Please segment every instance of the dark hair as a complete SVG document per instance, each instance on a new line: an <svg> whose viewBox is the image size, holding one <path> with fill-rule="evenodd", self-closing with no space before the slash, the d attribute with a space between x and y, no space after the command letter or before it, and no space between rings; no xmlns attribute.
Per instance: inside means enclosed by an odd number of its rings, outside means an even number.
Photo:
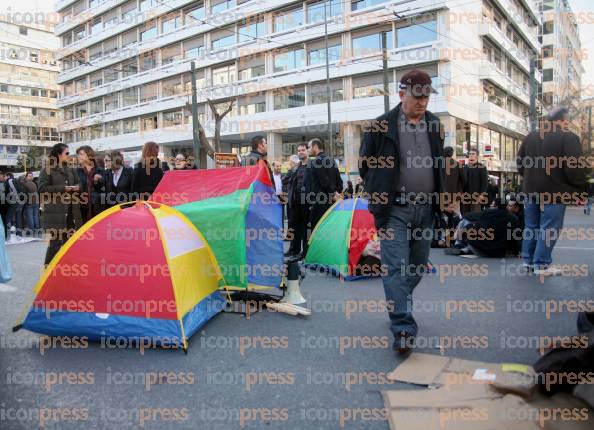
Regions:
<svg viewBox="0 0 594 430"><path fill-rule="evenodd" d="M307 144L303 142L301 143L299 143L297 147L298 148L304 146L306 148L307 148Z"/></svg>
<svg viewBox="0 0 594 430"><path fill-rule="evenodd" d="M447 157L452 157L454 155L454 151L453 147L449 146L448 146L444 148L444 156Z"/></svg>
<svg viewBox="0 0 594 430"><path fill-rule="evenodd" d="M251 139L251 150L253 151L257 151L259 145L264 141L265 137L261 135L257 135Z"/></svg>
<svg viewBox="0 0 594 430"><path fill-rule="evenodd" d="M84 145L76 149L76 154L78 154L82 151L84 152L91 161L95 162L95 152L92 147L91 147L87 145Z"/></svg>
<svg viewBox="0 0 594 430"><path fill-rule="evenodd" d="M323 142L319 139L318 138L314 138L310 140L310 143L312 147L315 145L317 146L320 151L324 151L325 150Z"/></svg>
<svg viewBox="0 0 594 430"><path fill-rule="evenodd" d="M558 107L549 111L549 112L546 117L546 120L551 121L558 121L566 119L569 115L569 111L567 108L563 107Z"/></svg>
<svg viewBox="0 0 594 430"><path fill-rule="evenodd" d="M112 166L116 166L119 167L123 166L123 156L121 152L117 151L113 151L109 153L105 155L107 155L111 158Z"/></svg>
<svg viewBox="0 0 594 430"><path fill-rule="evenodd" d="M56 143L51 149L48 158L54 160L53 164L50 165L54 166L58 166L59 157L63 152L65 148L66 150L69 146L63 143Z"/></svg>
<svg viewBox="0 0 594 430"><path fill-rule="evenodd" d="M479 152L477 147L471 147L470 149L469 147L468 154L470 154L472 152L476 152L478 157L479 153Z"/></svg>

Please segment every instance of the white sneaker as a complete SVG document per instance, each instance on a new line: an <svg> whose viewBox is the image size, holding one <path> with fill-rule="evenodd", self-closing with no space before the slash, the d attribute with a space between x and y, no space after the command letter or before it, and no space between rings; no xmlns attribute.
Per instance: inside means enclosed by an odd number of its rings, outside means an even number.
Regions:
<svg viewBox="0 0 594 430"><path fill-rule="evenodd" d="M563 271L559 268L552 266L550 266L545 269L541 269L537 268L534 269L534 274L536 275L549 276L559 276L563 274Z"/></svg>

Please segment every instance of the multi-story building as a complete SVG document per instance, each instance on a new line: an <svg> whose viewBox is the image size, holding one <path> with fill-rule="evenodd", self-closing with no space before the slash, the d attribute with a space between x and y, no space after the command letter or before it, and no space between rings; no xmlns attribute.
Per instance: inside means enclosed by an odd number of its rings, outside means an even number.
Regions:
<svg viewBox="0 0 594 430"><path fill-rule="evenodd" d="M59 69L53 56L59 45L51 27L33 24L24 25L5 19L0 21L0 164L3 169L26 169L38 170L37 162L59 138L57 127L60 121L57 103L59 95L59 87L57 80Z"/></svg>
<svg viewBox="0 0 594 430"><path fill-rule="evenodd" d="M583 150L586 153L594 154L593 152L594 144L594 97L590 97L582 100L581 105L581 111L583 111L581 128L582 132L581 134Z"/></svg>
<svg viewBox="0 0 594 430"><path fill-rule="evenodd" d="M63 21L55 27L62 44L62 70L58 79L64 90L59 104L66 118L60 129L65 141L75 146L89 143L100 150L119 149L132 152L151 139L161 144L166 155L192 148L190 63L194 61L197 69L199 118L209 136L214 135L214 121L207 100L222 109L232 103L232 110L221 122L222 151L244 152L252 136L259 134L267 136L270 159L285 160L296 151L297 144L313 137L328 137L324 1L279 0L261 1L221 0L188 1L132 0L120 1L60 0L56 7ZM492 171L512 173L517 144L528 131L530 59L540 53L538 12L528 0L391 0L330 0L326 2L332 126L331 154L349 171L357 172L357 156L365 122L384 112L381 34L386 33L390 106L398 104L397 83L403 74L416 67L429 72L439 93L430 100L430 109L445 122L447 144L454 146L461 158L470 145L479 147Z"/></svg>
<svg viewBox="0 0 594 430"><path fill-rule="evenodd" d="M577 21L568 0L538 0L538 6L543 24L540 40L542 44L542 102L545 110L555 106L565 106L570 108L574 132L580 133L581 119L580 103L581 99L581 78L584 71L582 59L586 52L582 50Z"/></svg>

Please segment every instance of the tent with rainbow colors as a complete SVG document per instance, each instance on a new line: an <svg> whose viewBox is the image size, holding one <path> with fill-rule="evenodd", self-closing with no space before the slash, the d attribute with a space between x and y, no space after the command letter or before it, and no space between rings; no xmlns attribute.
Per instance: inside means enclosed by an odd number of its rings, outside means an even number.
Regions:
<svg viewBox="0 0 594 430"><path fill-rule="evenodd" d="M152 195L152 200L172 206L186 216L204 235L215 255L228 287L240 289L254 289L280 286L283 269L283 235L281 206L272 183L267 165L262 162L255 166L202 170L188 170L167 172Z"/></svg>
<svg viewBox="0 0 594 430"><path fill-rule="evenodd" d="M146 340L150 347L172 347L187 348L187 339L211 318L223 309L225 303L218 290L225 284L214 256L205 239L189 220L175 209L149 202L143 202L130 207L117 206L103 212L88 222L72 236L51 261L34 290L35 296L32 305L13 331L23 328L51 336L86 336L90 340L98 341L106 338Z"/></svg>
<svg viewBox="0 0 594 430"><path fill-rule="evenodd" d="M348 281L376 275L359 275L359 263L366 245L374 238L376 231L373 216L368 210L368 201L363 198L357 197L353 199L339 200L325 213L316 226L310 237L308 251L304 261L307 267L319 267Z"/></svg>

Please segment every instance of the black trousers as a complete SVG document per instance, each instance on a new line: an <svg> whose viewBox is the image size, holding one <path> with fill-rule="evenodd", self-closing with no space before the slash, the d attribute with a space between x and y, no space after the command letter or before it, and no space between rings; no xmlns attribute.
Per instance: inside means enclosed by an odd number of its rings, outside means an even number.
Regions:
<svg viewBox="0 0 594 430"><path fill-rule="evenodd" d="M289 249L289 253L294 254L299 254L307 248L307 226L309 219L308 208L303 205L296 204L291 207L289 213L288 224L289 232L293 235Z"/></svg>
<svg viewBox="0 0 594 430"><path fill-rule="evenodd" d="M50 239L46 253L44 264L47 268L47 266L74 232L74 220L71 207L70 206L68 213L65 228L55 230L50 232Z"/></svg>

